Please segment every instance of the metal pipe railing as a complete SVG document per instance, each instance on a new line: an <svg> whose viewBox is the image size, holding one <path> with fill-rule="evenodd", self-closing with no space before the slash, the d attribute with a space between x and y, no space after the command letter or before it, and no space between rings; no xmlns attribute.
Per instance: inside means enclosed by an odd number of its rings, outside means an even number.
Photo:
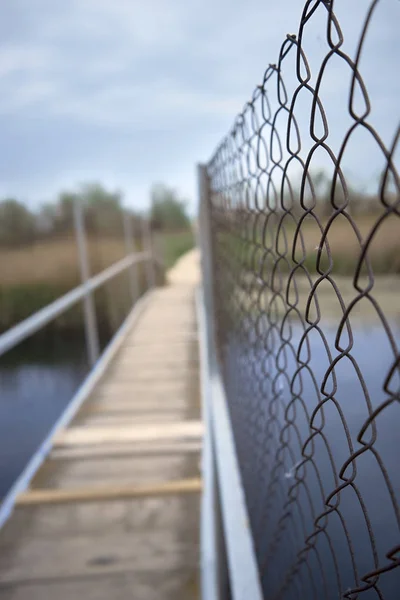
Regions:
<svg viewBox="0 0 400 600"><path fill-rule="evenodd" d="M103 284L130 267L136 263L143 262L149 260L150 256L148 252L140 252L131 254L110 266L95 276L88 279L82 284L43 308L10 329L4 333L0 335L0 356L14 347L70 308L79 301L86 297Z"/></svg>

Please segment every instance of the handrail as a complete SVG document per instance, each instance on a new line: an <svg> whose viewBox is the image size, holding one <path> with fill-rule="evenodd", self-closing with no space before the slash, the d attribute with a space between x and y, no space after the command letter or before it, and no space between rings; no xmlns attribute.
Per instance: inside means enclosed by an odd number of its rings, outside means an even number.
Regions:
<svg viewBox="0 0 400 600"><path fill-rule="evenodd" d="M152 257L149 252L141 252L137 253L132 253L108 267L98 274L92 277L85 282L41 309L0 335L0 356L40 329L45 325L64 312L86 296L90 292L100 287L100 286L136 263L142 262Z"/></svg>

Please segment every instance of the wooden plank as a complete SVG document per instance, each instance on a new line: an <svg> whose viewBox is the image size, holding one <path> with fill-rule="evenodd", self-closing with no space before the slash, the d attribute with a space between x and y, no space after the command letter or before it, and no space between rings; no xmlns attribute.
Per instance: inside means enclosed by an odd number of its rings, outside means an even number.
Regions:
<svg viewBox="0 0 400 600"><path fill-rule="evenodd" d="M186 382L182 381L159 382L156 380L150 381L145 384L143 382L139 383L134 381L128 382L120 382L117 380L111 380L105 379L103 383L93 395L93 397L100 397L111 394L114 398L117 395L123 395L133 398L144 397L152 398L157 397L166 399L170 399L179 394L182 398L186 391Z"/></svg>
<svg viewBox="0 0 400 600"><path fill-rule="evenodd" d="M165 369L158 372L155 368L155 372L135 370L132 367L126 366L122 368L117 366L113 369L110 369L109 374L109 382L117 381L122 384L132 382L136 385L151 384L156 381L161 385L173 382L185 384L188 379L192 379L198 376L198 369L192 369L186 368L179 370Z"/></svg>
<svg viewBox="0 0 400 600"><path fill-rule="evenodd" d="M189 454L201 452L202 444L198 442L185 442L179 441L175 443L160 443L156 444L153 442L144 444L136 442L132 444L127 443L122 445L92 446L60 448L54 449L49 456L49 460L86 460L92 458L114 458L118 458L122 456L143 456L143 457L161 454L167 456L178 454Z"/></svg>
<svg viewBox="0 0 400 600"><path fill-rule="evenodd" d="M128 417L129 415L146 416L159 415L159 422L164 420L164 416L176 413L178 415L184 413L189 414L190 407L182 401L171 404L166 404L165 398L154 402L142 402L138 403L133 401L128 400L124 402L120 401L113 403L112 399L106 397L87 404L78 416L85 418L91 415L116 415L125 415ZM148 409L145 408L148 403ZM178 418L179 421L184 419Z"/></svg>
<svg viewBox="0 0 400 600"><path fill-rule="evenodd" d="M192 478L181 480L150 484L134 485L94 486L85 488L67 489L33 489L19 495L16 501L16 506L28 506L48 504L64 504L80 502L94 502L115 500L137 498L151 496L161 496L192 493L199 493L201 490L201 478Z"/></svg>
<svg viewBox="0 0 400 600"><path fill-rule="evenodd" d="M77 427L72 427L59 434L55 439L54 446L83 445L89 445L91 444L140 441L185 438L201 438L203 431L203 425L201 421L183 421L179 423L138 426L114 427L99 427L95 428Z"/></svg>
<svg viewBox="0 0 400 600"><path fill-rule="evenodd" d="M146 326L135 332L135 338L138 343L142 339L146 339L153 336L158 340L188 338L197 337L197 331L195 327L188 327L184 328L170 327L166 326L165 322L161 321L158 323L152 321L152 326Z"/></svg>
<svg viewBox="0 0 400 600"><path fill-rule="evenodd" d="M112 500L108 501L47 505L29 505L16 508L12 520L8 522L0 538L0 564L4 564L6 555L12 555L16 545L25 545L26 541L40 538L55 539L62 543L62 538L74 536L123 535L128 532L133 538L136 533L170 529L180 535L190 530L195 533L199 534L198 521L200 494L193 493Z"/></svg>
<svg viewBox="0 0 400 600"><path fill-rule="evenodd" d="M198 342L198 337L197 332L188 333L180 332L179 333L175 332L168 337L162 337L154 333L153 338L149 338L142 334L141 336L137 335L132 341L128 339L124 345L125 348L134 347L147 346L158 346L163 345L164 347L173 344L187 344L191 342Z"/></svg>
<svg viewBox="0 0 400 600"><path fill-rule="evenodd" d="M130 395L125 393L118 394L106 393L94 397L92 401L87 404L82 411L82 414L89 413L104 412L108 414L122 413L124 412L132 414L146 414L150 415L158 412L160 416L159 422L163 421L163 414L169 414L175 411L181 411L190 408L184 400L183 394L173 399L160 395L153 397L136 397L135 394ZM186 395L190 389L188 385Z"/></svg>
<svg viewBox="0 0 400 600"><path fill-rule="evenodd" d="M125 412L116 414L100 412L96 414L82 415L75 419L75 425L85 426L90 428L95 427L101 427L105 426L110 427L133 425L142 425L159 424L161 416L163 423L174 423L181 420L185 416L184 411L173 411L168 414L159 415L159 413L141 414L129 413Z"/></svg>
<svg viewBox="0 0 400 600"><path fill-rule="evenodd" d="M197 333L195 321L194 319L187 320L170 318L166 317L163 313L160 317L153 314L147 318L143 318L140 324L137 328L135 334L156 333L161 335L165 333L179 336L180 332L189 333Z"/></svg>
<svg viewBox="0 0 400 600"><path fill-rule="evenodd" d="M112 366L108 371L108 376L112 377L122 375L129 373L131 378L137 376L139 380L143 378L164 379L169 380L173 376L176 378L184 378L200 372L196 361L182 360L172 363L158 361L152 368L151 363L139 364L138 366L134 361L125 359L124 361L119 361Z"/></svg>
<svg viewBox="0 0 400 600"><path fill-rule="evenodd" d="M175 344L173 353L167 352L165 347L162 345L142 346L144 347L137 346L123 347L118 358L118 362L123 362L128 359L134 361L138 364L142 364L157 365L161 362L165 361L169 363L174 363L178 362L181 364L182 360L191 360L195 359L198 363L198 351L193 345Z"/></svg>
<svg viewBox="0 0 400 600"><path fill-rule="evenodd" d="M192 539L197 533L191 528L185 530L183 522L179 537L170 529L137 532L130 530L121 535L113 533L112 528L101 535L80 535L46 538L28 539L18 547L12 558L3 555L0 560L1 577L0 584L25 583L32 581L52 581L62 578L69 579L88 576L97 577L100 573L107 574L122 572L139 573L143 571L154 574L158 571L173 570L177 568L184 572L187 567L195 567L199 557ZM194 499L197 494L191 495Z"/></svg>
<svg viewBox="0 0 400 600"><path fill-rule="evenodd" d="M179 369L190 367L199 367L198 357L187 349L183 352L173 352L172 356L167 354L164 348L162 352L156 353L152 351L144 353L143 351L139 352L125 352L121 354L115 364L119 366L129 366L137 370L142 370L155 369L157 372L166 368Z"/></svg>
<svg viewBox="0 0 400 600"><path fill-rule="evenodd" d="M122 384L132 382L136 385L151 385L156 381L161 385L169 383L182 383L184 386L188 381L193 380L198 378L198 370L183 369L179 371L166 370L159 374L155 371L154 373L148 372L135 371L131 368L125 367L122 369L116 366L116 370L110 370L109 377L109 382L117 381Z"/></svg>
<svg viewBox="0 0 400 600"><path fill-rule="evenodd" d="M199 458L194 454L189 455L181 453L170 455L154 453L145 455L121 455L117 457L87 457L83 460L47 461L41 471L33 481L30 489L65 489L98 486L121 486L134 484L139 485L143 484L178 480L198 476L199 470Z"/></svg>
<svg viewBox="0 0 400 600"><path fill-rule="evenodd" d="M166 335L178 338L188 335L197 335L197 329L195 320L186 321L168 318L168 317L162 314L161 318L151 315L147 321L143 320L135 332L135 338L143 336L147 334Z"/></svg>
<svg viewBox="0 0 400 600"><path fill-rule="evenodd" d="M148 342L144 341L140 343L136 342L136 337L127 337L124 343L124 350L128 351L135 350L141 350L146 349L146 353L150 349L162 350L166 351L165 344L157 340L149 340ZM188 346L188 337L176 339L169 342L169 344L173 344L177 349L182 350ZM189 337L189 343L193 342L193 347L197 340L197 336L195 337Z"/></svg>
<svg viewBox="0 0 400 600"><path fill-rule="evenodd" d="M181 415L189 410L187 404L182 402L171 405L168 401L167 407L164 402L148 403L146 402L138 404L134 402L117 403L107 402L103 400L102 402L98 401L87 404L78 416L85 418L89 416L119 416L128 418L132 416L151 418L154 414L159 416L158 422L163 421L171 415ZM183 420L181 418L177 420Z"/></svg>
<svg viewBox="0 0 400 600"><path fill-rule="evenodd" d="M49 579L37 578L29 579L19 582L0 584L0 592L1 600L70 600L76 598L83 598L87 600L145 600L164 599L185 600L199 598L197 567L194 559L190 564L186 558L184 570L180 571L176 569L176 560L181 555L172 553L175 562L164 567L133 571L128 565L123 569L113 572L92 565L91 570L83 571L75 576L60 576ZM160 559L156 563L160 565Z"/></svg>

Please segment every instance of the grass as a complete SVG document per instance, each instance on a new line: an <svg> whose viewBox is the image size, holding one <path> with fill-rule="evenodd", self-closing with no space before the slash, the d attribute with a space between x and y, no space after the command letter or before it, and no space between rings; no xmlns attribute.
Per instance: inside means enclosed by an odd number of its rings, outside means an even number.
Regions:
<svg viewBox="0 0 400 600"><path fill-rule="evenodd" d="M184 231L169 233L157 233L155 239L155 244L156 252L162 259L166 268L167 269L171 268L175 263L179 257L194 247L195 241L193 232L190 230L184 230Z"/></svg>
<svg viewBox="0 0 400 600"><path fill-rule="evenodd" d="M65 237L60 239L40 242L16 249L0 249L0 286L6 286L25 283L34 284L59 284L66 288L78 285L80 278L77 246L74 238ZM120 240L110 239L99 239L93 238L88 241L88 254L91 273L95 274L124 256L124 246Z"/></svg>
<svg viewBox="0 0 400 600"><path fill-rule="evenodd" d="M362 244L371 237L371 242L368 246L368 256L375 274L383 274L400 273L400 220L395 214L385 219L374 233L373 228L377 220L377 216L371 215L366 215L360 218L356 218L356 223ZM333 261L333 273L340 275L353 275L361 254L361 245L354 230L345 217L340 216L333 224L328 233L327 239ZM308 268L312 271L316 269L318 252L314 249L320 244L321 235L315 226L308 224L304 229L304 238L307 256L306 263ZM325 270L329 264L325 248L322 253L321 269Z"/></svg>
<svg viewBox="0 0 400 600"><path fill-rule="evenodd" d="M66 237L56 240L42 241L28 246L15 249L0 248L0 330L4 331L80 284L80 276L77 247L74 237ZM114 330L125 315L130 303L128 281L126 274L121 274L95 292L96 311L100 327ZM112 238L94 238L90 238L87 242L90 270L93 275L125 256L125 249L123 240ZM170 268L180 256L194 245L193 235L189 230L176 233L158 233L155 237L155 247L157 255L163 258L166 268ZM54 321L53 328L67 331L82 326L82 311L79 303ZM142 291L145 287L145 274L143 266L139 265L139 284ZM136 245L140 250L140 242Z"/></svg>
<svg viewBox="0 0 400 600"><path fill-rule="evenodd" d="M361 239L361 244L356 232L346 218L341 215L334 221L328 232L327 239L332 260L332 275L353 276L361 254L361 245L370 238L371 242L368 246L368 256L375 275L400 274L400 221L397 215L392 215L382 221L377 231L372 231L379 216L370 214L356 217L357 232ZM317 223L311 219L304 221L300 228L301 236L295 237L296 230L292 220L285 219L278 231L277 220L273 223L268 224L267 230L263 230L264 223L258 223L256 234L248 233L249 244L236 239L225 243L229 251L244 252L252 270L263 261L264 269L270 272L281 255L290 263L284 267L284 261L280 261L281 268L288 269L293 267L304 259L304 264L311 274L317 271L318 250L322 235ZM319 267L321 271L326 271L329 266L327 247L325 243L322 248L321 259ZM255 252L256 244L252 243L253 238L262 246ZM295 248L295 262L292 255L293 247ZM269 257L265 249L271 249Z"/></svg>

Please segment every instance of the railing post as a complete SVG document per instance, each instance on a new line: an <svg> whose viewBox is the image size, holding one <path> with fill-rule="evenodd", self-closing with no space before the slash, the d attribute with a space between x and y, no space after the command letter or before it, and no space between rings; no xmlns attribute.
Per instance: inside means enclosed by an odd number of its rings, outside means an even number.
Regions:
<svg viewBox="0 0 400 600"><path fill-rule="evenodd" d="M207 316L207 326L210 337L214 341L214 307L213 274L211 217L210 192L209 176L208 178L207 169L205 165L198 165L199 205L199 221L197 235L197 239L201 252L201 261L202 283L204 294L205 305Z"/></svg>
<svg viewBox="0 0 400 600"><path fill-rule="evenodd" d="M123 225L124 231L125 245L127 256L135 253L136 249L134 241L132 225L132 217L127 210L123 210ZM138 270L137 264L133 263L129 270L129 280L132 299L132 306L137 299L139 295Z"/></svg>
<svg viewBox="0 0 400 600"><path fill-rule="evenodd" d="M149 257L146 261L146 273L147 285L148 289L155 287L156 283L155 272L154 251L151 231L150 220L143 219L142 224L142 240L143 250L149 253Z"/></svg>
<svg viewBox="0 0 400 600"><path fill-rule="evenodd" d="M88 281L90 278L90 273L84 222L84 209L82 203L78 197L74 202L74 217L75 229L78 251L81 278L82 284L86 287L84 299L84 322L86 342L89 364L94 367L100 353L97 324L94 300L93 295L88 285Z"/></svg>

